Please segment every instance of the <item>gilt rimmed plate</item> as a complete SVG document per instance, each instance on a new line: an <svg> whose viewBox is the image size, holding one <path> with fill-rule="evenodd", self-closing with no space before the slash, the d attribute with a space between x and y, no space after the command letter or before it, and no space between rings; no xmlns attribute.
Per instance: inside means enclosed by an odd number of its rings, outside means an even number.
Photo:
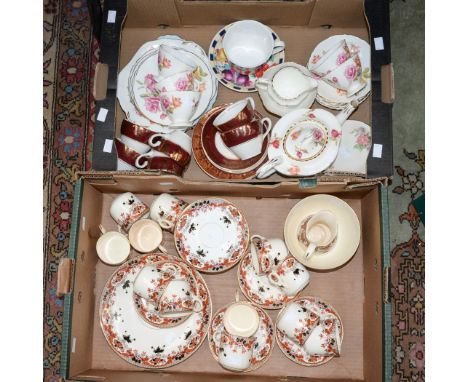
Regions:
<svg viewBox="0 0 468 382"><path fill-rule="evenodd" d="M151 302L133 292L133 298L137 311L144 320L150 324L158 327L165 328L179 325L188 319L191 315L187 315L180 317L165 317L160 315L157 309L158 302ZM191 270L182 262L178 260L176 266L177 271L174 275L174 279L182 279L187 280L190 286L192 295L194 296L198 295L198 288L199 286ZM174 264L174 262L171 258L170 260L158 262L158 264L164 263L165 264Z"/></svg>
<svg viewBox="0 0 468 382"><path fill-rule="evenodd" d="M251 254L249 251L242 259L239 265L237 275L240 288L245 297L250 301L258 306L269 310L280 309L287 303L295 298L297 296L288 296L279 288L270 283L267 275L257 275L254 266L253 267Z"/></svg>
<svg viewBox="0 0 468 382"><path fill-rule="evenodd" d="M288 358L294 362L304 366L320 366L330 361L335 356L324 356L310 355L300 346L283 333L282 331L277 329L276 332L276 340L280 349L285 355ZM304 296L293 301L306 308L306 309L310 309L320 316L332 314L335 315L338 320L338 328L342 342L344 333L342 321L335 309L329 304L318 298L310 296ZM280 311L277 317L277 322L282 313L282 311Z"/></svg>
<svg viewBox="0 0 468 382"><path fill-rule="evenodd" d="M236 206L226 200L218 198L211 198L198 200L192 203L181 213L176 222L174 230L174 236L176 248L182 259L201 272L215 273L224 271L234 266L244 254L249 244L249 228L245 218Z"/></svg>
<svg viewBox="0 0 468 382"><path fill-rule="evenodd" d="M335 88L324 81L318 80L318 84L316 100L321 104L326 107L337 110L343 110L350 102L354 100L361 104L369 95L371 88L371 53L369 44L365 41L353 35L334 35L320 42L314 49L309 58L307 67L310 71L315 62L331 48L343 39L347 42L352 54L358 52L362 63L362 77L366 82L366 86L358 92L349 98L344 90Z"/></svg>
<svg viewBox="0 0 468 382"><path fill-rule="evenodd" d="M245 74L241 74L236 71L229 62L225 54L222 43L225 34L227 30L232 24L229 24L217 32L210 44L208 54L212 69L220 83L232 90L239 92L256 92L257 90L255 86L256 79L262 77L263 73L270 67L284 62L285 54L284 50L272 55L267 62L258 69ZM274 40L278 40L278 36L274 31L267 27L270 30Z"/></svg>
<svg viewBox="0 0 468 382"><path fill-rule="evenodd" d="M212 306L208 288L200 274L195 269L191 271L199 286L199 296L203 303L203 308L200 312L192 314L188 319L178 326L170 328L158 328L145 322L140 316L136 309L133 299L133 283L136 276L143 267L161 260L171 260L178 264L184 264L181 260L168 255L156 254L146 254L131 259L118 268L108 280L102 292L99 313L102 331L110 347L124 360L136 366L154 369L164 368L176 365L191 356L202 343L208 333L212 310Z"/></svg>
<svg viewBox="0 0 468 382"><path fill-rule="evenodd" d="M268 157L271 159L278 157L282 158L282 162L275 167L276 171L287 176L310 176L321 172L328 168L335 159L337 155L341 137L341 126L330 112L320 109L311 110L309 109L298 109L283 116L275 125L272 130L268 150Z"/></svg>
<svg viewBox="0 0 468 382"><path fill-rule="evenodd" d="M253 306L257 311L260 317L259 326L255 334L256 340L253 346L253 352L251 360L251 366L243 372L249 372L257 369L263 365L268 359L273 351L274 343L275 324L266 312L259 307ZM223 319L226 309L233 304L228 304L217 311L214 315L209 328L208 341L211 353L216 360L218 360L218 354L220 346L219 341L220 335L216 333L221 333L224 329Z"/></svg>

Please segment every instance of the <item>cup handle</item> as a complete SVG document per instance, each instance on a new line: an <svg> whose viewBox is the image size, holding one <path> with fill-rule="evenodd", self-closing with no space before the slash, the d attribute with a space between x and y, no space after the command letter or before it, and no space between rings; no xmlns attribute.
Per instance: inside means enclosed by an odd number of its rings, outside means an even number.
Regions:
<svg viewBox="0 0 468 382"><path fill-rule="evenodd" d="M250 251L252 260L252 264L254 268L255 273L258 275L260 274L260 267L258 255L257 253L255 244L251 241Z"/></svg>
<svg viewBox="0 0 468 382"><path fill-rule="evenodd" d="M162 245L159 245L158 248L161 253L162 251L162 253L167 255L168 253L167 249Z"/></svg>
<svg viewBox="0 0 468 382"><path fill-rule="evenodd" d="M280 280L276 272L272 272L268 274L268 278L271 283L276 286L281 288L282 287L282 283L281 285Z"/></svg>
<svg viewBox="0 0 468 382"><path fill-rule="evenodd" d="M259 179L262 179L267 177L271 175L275 172L275 167L279 165L283 162L283 158L281 157L275 157L270 160L259 168L256 173L256 177Z"/></svg>
<svg viewBox="0 0 468 382"><path fill-rule="evenodd" d="M317 247L318 246L314 243L310 243L306 250L305 254L305 258L308 259L313 256Z"/></svg>
<svg viewBox="0 0 468 382"><path fill-rule="evenodd" d="M276 54L284 50L285 49L285 45L284 41L278 40L276 40L273 50L272 55Z"/></svg>
<svg viewBox="0 0 468 382"><path fill-rule="evenodd" d="M161 134L154 134L148 138L148 144L153 148L155 148L161 145L162 142L161 141L163 137Z"/></svg>
<svg viewBox="0 0 468 382"><path fill-rule="evenodd" d="M135 161L135 167L139 169L143 169L147 167L149 163L149 159L150 157L146 154L142 154L138 156ZM143 159L145 160L142 164L141 161Z"/></svg>
<svg viewBox="0 0 468 382"><path fill-rule="evenodd" d="M199 298L198 296L193 298L194 302L193 308L193 312L197 313L201 311L203 308L203 304Z"/></svg>
<svg viewBox="0 0 468 382"><path fill-rule="evenodd" d="M272 127L272 123L270 118L266 117L260 120L260 122L262 126L266 123L267 124L267 128L265 132L263 133L264 137L264 138L268 137L268 136L270 132Z"/></svg>
<svg viewBox="0 0 468 382"><path fill-rule="evenodd" d="M102 224L98 224L100 225L98 226L101 233L103 235L107 232L105 228L104 228Z"/></svg>
<svg viewBox="0 0 468 382"><path fill-rule="evenodd" d="M248 97L246 98L251 105L252 109L255 109L255 103L253 98L252 97Z"/></svg>
<svg viewBox="0 0 468 382"><path fill-rule="evenodd" d="M162 229L170 230L172 228L172 224L168 221L167 220L162 218L158 218L158 222Z"/></svg>

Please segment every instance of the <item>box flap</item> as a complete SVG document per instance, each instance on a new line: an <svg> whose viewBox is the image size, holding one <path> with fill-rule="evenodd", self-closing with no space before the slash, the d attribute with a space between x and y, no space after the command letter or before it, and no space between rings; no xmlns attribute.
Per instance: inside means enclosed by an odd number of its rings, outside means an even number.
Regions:
<svg viewBox="0 0 468 382"><path fill-rule="evenodd" d="M381 66L381 81L382 85L381 90L381 99L383 103L393 103L395 99L394 75L393 65L391 62L390 64Z"/></svg>
<svg viewBox="0 0 468 382"><path fill-rule="evenodd" d="M106 98L107 92L107 86L109 71L109 67L107 64L98 62L96 66L93 84L93 88L92 92L95 99L98 100L102 100Z"/></svg>

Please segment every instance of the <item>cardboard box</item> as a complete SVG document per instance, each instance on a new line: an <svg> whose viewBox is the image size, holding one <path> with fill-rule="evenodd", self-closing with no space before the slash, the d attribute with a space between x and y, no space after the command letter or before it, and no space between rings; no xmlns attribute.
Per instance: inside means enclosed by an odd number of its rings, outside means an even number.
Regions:
<svg viewBox="0 0 468 382"><path fill-rule="evenodd" d="M119 71L124 67L142 44L155 39L162 35L175 34L199 44L206 52L215 33L225 25L246 18L258 20L272 27L286 43L286 60L305 65L314 47L325 38L337 34L353 34L369 42L371 46L372 93L350 117L372 126L373 144L382 145L381 157L369 155L368 164L368 178L390 177L393 173L391 112L393 99L393 74L390 57L390 46L388 1L339 0L267 1L223 1L157 0L116 0L104 2L101 43L101 63L96 70L95 93L97 97L96 115L103 109L107 109L107 118L96 121L93 155L93 169L99 171L112 171L116 169L116 156L115 149L110 153L103 151L106 140L112 140L120 135L120 125L124 115L116 98L117 79ZM215 105L231 102L246 97L247 93L237 93L219 84L219 92ZM202 171L193 159L184 175L185 179L200 181L215 181ZM253 96L260 112L275 122L279 119L265 111L257 93L248 93ZM274 175L259 182L266 183L292 180L279 175ZM323 108L316 101L312 108Z"/></svg>
<svg viewBox="0 0 468 382"><path fill-rule="evenodd" d="M86 381L192 381L196 380L219 381L238 379L253 381L293 381L297 380L345 382L358 381L362 382L391 381L391 327L387 288L389 259L387 190L383 186L374 184L356 188L343 183L319 183L313 188L300 188L297 182L285 182L274 185L229 184L217 182L192 182L171 176L108 174L85 174L76 183L73 219L68 257L60 265L58 290L65 294L62 341L61 372L63 378ZM319 367L305 367L295 364L284 356L276 344L271 357L266 364L254 372L242 374L231 373L220 367L212 357L206 340L190 358L172 368L150 371L136 367L124 361L109 347L101 330L98 315L100 297L104 284L117 267L108 266L99 261L94 247L99 235L98 225L102 224L108 229L117 227L109 215L109 206L115 194L132 191L149 205L156 194L167 191L189 201L208 196L221 196L233 202L243 213L248 221L251 233L258 233L268 237L282 237L284 221L291 208L304 197L319 193L335 195L343 199L354 209L361 223L362 237L360 245L353 259L340 269L330 272L311 272L311 284L300 294L319 296L334 306L342 317L344 329L342 355ZM214 311L232 301L237 285L237 266L221 274L202 274L210 289ZM172 254L176 254L172 234L165 232L163 244ZM267 311L275 321L278 311Z"/></svg>

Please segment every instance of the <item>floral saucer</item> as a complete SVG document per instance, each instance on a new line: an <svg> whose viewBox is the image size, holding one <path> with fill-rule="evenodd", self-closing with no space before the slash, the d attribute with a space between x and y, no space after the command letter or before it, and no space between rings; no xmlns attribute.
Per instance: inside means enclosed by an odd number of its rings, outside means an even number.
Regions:
<svg viewBox="0 0 468 382"><path fill-rule="evenodd" d="M258 307L254 306L258 313L260 318L259 326L253 337L255 337L255 342L253 346L253 354L251 360L251 366L243 372L249 372L257 369L263 365L271 355L274 345L273 337L274 339L275 326L272 320L264 310ZM224 331L224 327L223 320L225 311L231 304L223 307L215 313L211 322L208 335L208 341L211 353L216 360L218 360L218 354L220 346L219 343L220 334Z"/></svg>
<svg viewBox="0 0 468 382"><path fill-rule="evenodd" d="M187 315L180 317L169 317L160 315L157 309L157 302L153 303L134 293L133 298L137 311L144 320L150 324L160 328L171 327L179 325L188 319L191 315ZM199 284L193 274L191 270L189 270L187 266L179 260L176 262L171 259L164 262L165 263L172 264L176 263L177 267L176 266L177 271L174 276L174 278L188 280L191 287L191 291L192 295L198 295Z"/></svg>
<svg viewBox="0 0 468 382"><path fill-rule="evenodd" d="M244 254L249 244L249 228L245 218L233 204L223 199L213 198L209 199L202 199L192 203L184 210L178 218L175 225L174 234L176 248L181 258L199 271L210 273L216 273L224 271L234 266Z"/></svg>
<svg viewBox="0 0 468 382"><path fill-rule="evenodd" d="M300 346L283 333L282 331L277 329L276 332L276 340L281 351L292 361L304 366L317 366L322 365L330 361L335 356L324 356L310 355ZM308 296L299 298L294 301L304 308L312 310L319 316L328 316L331 314L336 316L338 325L337 329L340 334L341 342L343 341L343 325L340 317L334 308L325 302L315 297ZM280 311L277 317L281 316L282 311Z"/></svg>
<svg viewBox="0 0 468 382"><path fill-rule="evenodd" d="M145 322L140 316L135 307L133 297L133 283L136 276L143 267L162 260L171 260L178 264L185 264L180 260L169 255L155 254L146 254L131 259L118 268L106 283L101 296L99 314L102 331L110 347L124 360L136 366L156 369L169 367L178 364L192 355L202 343L208 331L212 312L212 306L208 288L200 274L194 270L190 270L199 287L199 296L203 303L203 308L199 313L194 313L185 321L179 325L171 328L158 328Z"/></svg>
<svg viewBox="0 0 468 382"><path fill-rule="evenodd" d="M222 43L225 34L231 23L219 31L217 33L211 42L208 53L209 59L213 70L217 78L223 85L232 90L239 92L256 92L255 82L257 78L260 78L267 69L275 65L283 63L285 55L284 50L272 55L266 63L260 68L247 74L240 74L230 64L225 54ZM274 40L278 40L278 36L274 31L270 29Z"/></svg>
<svg viewBox="0 0 468 382"><path fill-rule="evenodd" d="M370 47L367 42L353 35L334 35L320 42L314 49L308 61L307 69L311 70L311 68L326 52L340 41L344 39L350 48L352 54L358 52L362 65L362 79L366 81L366 86L358 92L349 98L344 90L335 88L324 81L318 79L318 84L316 100L325 107L337 110L343 110L351 101L355 100L359 103L363 102L370 93L371 88L370 57Z"/></svg>
<svg viewBox="0 0 468 382"><path fill-rule="evenodd" d="M280 309L287 303L295 298L297 296L288 296L279 288L271 284L267 275L258 275L255 270L252 260L251 252L249 252L244 256L239 265L238 270L238 280L240 288L245 297L255 304L265 309Z"/></svg>

